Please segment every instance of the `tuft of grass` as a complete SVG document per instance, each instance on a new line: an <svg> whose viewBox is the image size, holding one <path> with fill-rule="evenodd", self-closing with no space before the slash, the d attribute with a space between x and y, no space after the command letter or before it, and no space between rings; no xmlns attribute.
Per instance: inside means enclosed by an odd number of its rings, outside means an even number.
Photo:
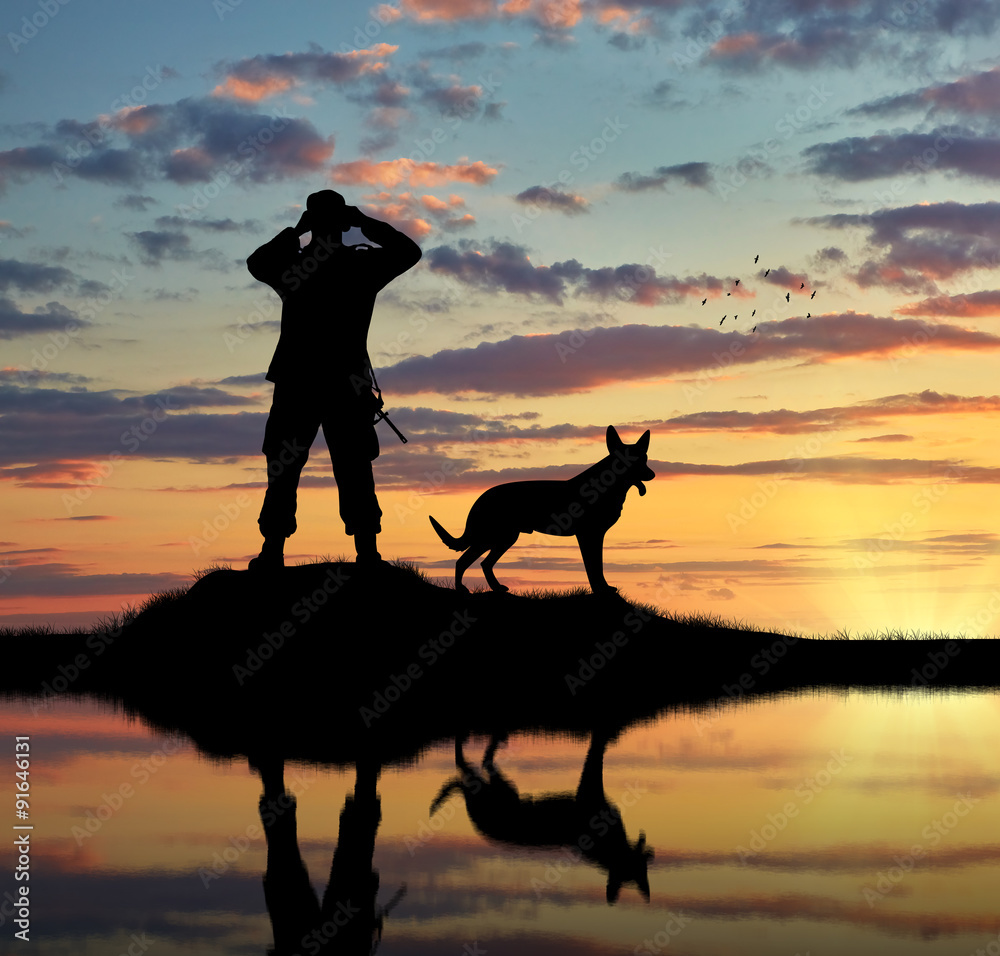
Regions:
<svg viewBox="0 0 1000 956"><path fill-rule="evenodd" d="M219 570L232 570L231 564L225 563L215 563L204 568L193 570L192 575L195 582L199 581L203 578L212 573Z"/></svg>
<svg viewBox="0 0 1000 956"><path fill-rule="evenodd" d="M125 604L119 612L113 612L97 620L91 627L90 632L94 634L101 634L110 632L119 631L135 621L140 612L141 608L131 604Z"/></svg>
<svg viewBox="0 0 1000 956"><path fill-rule="evenodd" d="M38 625L30 625L19 627L12 627L8 626L0 627L0 640L16 638L29 638L31 637L52 635L63 632L57 632L51 624L42 624Z"/></svg>

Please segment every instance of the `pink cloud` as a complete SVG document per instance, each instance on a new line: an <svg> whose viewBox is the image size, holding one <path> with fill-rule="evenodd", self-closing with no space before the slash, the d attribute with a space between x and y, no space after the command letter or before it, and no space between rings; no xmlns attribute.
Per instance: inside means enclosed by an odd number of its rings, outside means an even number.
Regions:
<svg viewBox="0 0 1000 956"><path fill-rule="evenodd" d="M375 162L363 159L334 165L331 171L333 181L340 184L381 186L392 188L402 183L412 186L436 186L451 182L465 182L477 185L486 185L498 174L499 169L488 165L481 161L448 165L430 161L417 161L407 158Z"/></svg>

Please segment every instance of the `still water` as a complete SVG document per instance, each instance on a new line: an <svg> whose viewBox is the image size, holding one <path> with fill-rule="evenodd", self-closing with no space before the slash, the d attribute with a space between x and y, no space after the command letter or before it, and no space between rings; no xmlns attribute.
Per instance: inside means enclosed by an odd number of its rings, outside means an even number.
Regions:
<svg viewBox="0 0 1000 956"><path fill-rule="evenodd" d="M629 727L613 740L516 734L496 745L492 780L481 767L490 739L472 736L462 747L466 787L458 785L455 741L440 742L407 767L383 767L380 774L294 762L270 771L208 757L184 738L164 736L97 703L66 698L44 706L10 699L0 706L4 751L13 755L15 736L30 737L30 826L30 942L17 939L8 904L0 928L0 952L89 955L267 954L280 936L278 953L320 953L317 939L296 936L299 915L324 895L337 842L343 843L333 872L360 865L383 919L379 954L434 954L754 954L1000 954L1000 700L994 693L860 692L812 693L663 715L654 722ZM326 912L328 952L369 952L369 945L347 950L344 909ZM265 777L271 794L295 793L295 802L275 803L280 821L265 835ZM15 898L15 857L8 849L0 873L0 898ZM577 819L588 819L590 846L565 845ZM14 793L15 767L9 758L1 792ZM15 826L13 795L3 816Z"/></svg>

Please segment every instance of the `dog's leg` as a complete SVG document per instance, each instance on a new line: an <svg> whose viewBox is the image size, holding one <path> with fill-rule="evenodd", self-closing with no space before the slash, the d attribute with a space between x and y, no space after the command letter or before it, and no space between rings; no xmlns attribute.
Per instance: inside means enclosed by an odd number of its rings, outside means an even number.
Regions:
<svg viewBox="0 0 1000 956"><path fill-rule="evenodd" d="M607 593L617 593L617 589L609 585L605 579L603 567L603 548L606 528L593 531L581 532L577 537L588 579L592 592L596 594Z"/></svg>
<svg viewBox="0 0 1000 956"><path fill-rule="evenodd" d="M462 554L457 561L456 566L456 591L468 592L468 588L462 584L462 578L464 573L473 562L486 550L486 546L481 546L477 544L471 547Z"/></svg>
<svg viewBox="0 0 1000 956"><path fill-rule="evenodd" d="M482 562L481 566L485 577L491 589L498 592L505 592L510 591L507 587L499 583L492 570L495 563L518 540L519 532L514 532L508 537L493 547L488 555Z"/></svg>

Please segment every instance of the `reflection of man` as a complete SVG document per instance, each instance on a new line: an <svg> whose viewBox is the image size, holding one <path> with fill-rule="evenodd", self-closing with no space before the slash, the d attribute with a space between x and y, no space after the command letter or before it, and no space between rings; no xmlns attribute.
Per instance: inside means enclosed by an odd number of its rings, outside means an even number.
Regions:
<svg viewBox="0 0 1000 956"><path fill-rule="evenodd" d="M251 562L252 569L282 567L284 540L294 532L298 480L312 443L321 425L330 451L346 533L354 537L359 562L381 560L375 543L382 515L375 492L371 463L380 453L373 422L377 406L372 390L366 341L376 294L391 280L416 264L422 254L417 244L394 228L347 206L341 194L328 189L308 196L306 209L295 228L287 228L248 257L247 266L252 275L275 290L283 301L280 337L266 377L275 386L262 449L267 459L268 485L258 522L264 541L260 555ZM355 225L382 248L342 245L342 234ZM309 243L300 249L300 235L312 233Z"/></svg>
<svg viewBox="0 0 1000 956"><path fill-rule="evenodd" d="M381 818L380 800L376 788L380 767L375 763L361 760L356 767L354 794L347 796L340 817L337 845L332 859L329 879L321 901L313 888L298 846L296 798L285 791L283 779L284 761L278 758L257 756L249 761L252 768L260 773L264 789L259 805L267 848L267 862L263 881L265 899L272 926L275 946L267 950L268 956L299 956L306 953L351 956L370 956L379 945L386 917L405 893L405 884L385 907L378 906L379 874L372 866L376 837Z"/></svg>

